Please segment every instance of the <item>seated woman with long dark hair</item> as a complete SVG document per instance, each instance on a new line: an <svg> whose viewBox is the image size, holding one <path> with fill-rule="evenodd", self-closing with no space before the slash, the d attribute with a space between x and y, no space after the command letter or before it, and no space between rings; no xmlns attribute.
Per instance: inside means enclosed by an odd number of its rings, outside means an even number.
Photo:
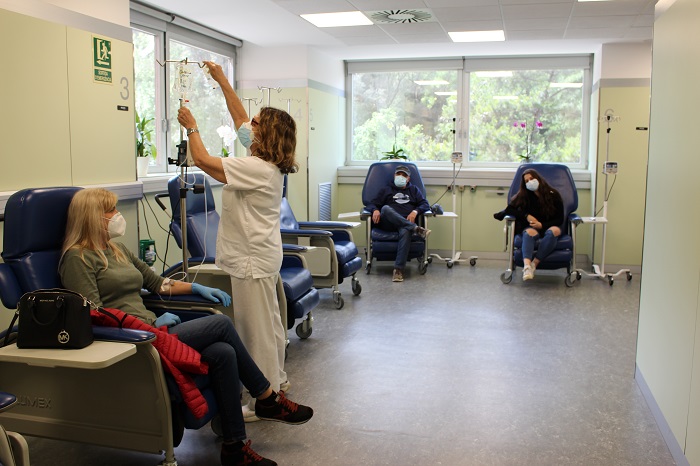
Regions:
<svg viewBox="0 0 700 466"><path fill-rule="evenodd" d="M97 305L121 310L154 327L167 327L168 333L177 335L179 340L201 353L201 360L208 364L210 378L222 421L223 441L221 452L221 462L223 466L251 464L269 466L278 464L255 453L246 441L246 432L240 404L240 383L257 399L255 408L258 418L293 424L306 423L313 415L313 409L288 400L282 392L275 392L246 350L229 318L222 314L207 316L180 323L178 316L166 313L158 317L144 306L140 293L142 288L161 294L198 294L212 301L230 305L231 297L221 290L164 278L156 274L121 243L113 242L112 238L123 235L127 225L116 207L117 195L102 188L78 190L70 204L62 256L59 271L64 286L83 295Z"/></svg>
<svg viewBox="0 0 700 466"><path fill-rule="evenodd" d="M545 179L534 169L528 169L523 172L519 190L511 199L506 209L493 215L496 219L501 220L507 215L515 217L515 234L522 234L523 280L530 280L534 278L535 271L539 263L555 250L564 220L564 211L562 198L558 191L547 183ZM539 237L538 253L534 253L535 244Z"/></svg>

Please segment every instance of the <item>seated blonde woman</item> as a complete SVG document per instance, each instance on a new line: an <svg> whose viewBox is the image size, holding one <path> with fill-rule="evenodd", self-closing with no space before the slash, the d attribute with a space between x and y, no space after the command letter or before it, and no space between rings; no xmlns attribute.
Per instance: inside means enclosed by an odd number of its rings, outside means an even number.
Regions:
<svg viewBox="0 0 700 466"><path fill-rule="evenodd" d="M121 243L111 241L125 233L127 223L117 209L117 195L104 189L83 189L76 193L69 208L63 251L59 272L64 286L83 295L97 305L121 310L155 327L166 326L168 333L177 335L180 341L200 352L202 361L209 365L209 372L220 414L224 439L221 450L221 464L225 466L251 464L266 466L278 464L255 453L245 441L247 437L240 404L240 384L242 383L256 399L255 411L259 418L291 424L303 424L314 415L311 408L292 402L281 393L276 393L250 356L228 317L224 315L212 315L181 323L177 316L167 313L159 317L145 307L140 294L142 287L156 293L181 294L194 293L227 306L232 298L221 290L164 278L156 274Z"/></svg>

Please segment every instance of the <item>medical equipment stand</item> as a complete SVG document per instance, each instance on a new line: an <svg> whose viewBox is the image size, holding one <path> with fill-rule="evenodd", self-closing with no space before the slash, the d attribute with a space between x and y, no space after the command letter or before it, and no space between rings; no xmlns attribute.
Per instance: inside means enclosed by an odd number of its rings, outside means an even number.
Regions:
<svg viewBox="0 0 700 466"><path fill-rule="evenodd" d="M456 131L454 126L456 123L456 118L453 118L453 152L451 156L451 160L453 164L453 174L450 188L452 192L452 212L445 212L443 216L452 218L452 253L451 257L444 258L435 253L429 255L429 260L431 263L433 257L439 260L445 261L448 268L452 268L455 263L457 263L469 261L471 266L475 266L478 256L471 256L467 259L460 258L461 254L461 251L456 251L456 224L457 220L456 207L456 191L455 187L456 175L456 166L459 162L460 166L463 160L463 156L461 152L454 151L455 147L455 141L454 139Z"/></svg>
<svg viewBox="0 0 700 466"><path fill-rule="evenodd" d="M603 233L602 242L601 261L600 265L596 264L592 264L593 273L588 273L579 268L576 272L603 279L606 279L611 287L614 283L614 278L624 273L629 281L633 278L630 269L621 269L614 274L605 272L605 263L606 241L608 218L607 212L608 196L608 178L609 174L613 174L617 175L617 162L609 162L609 144L611 128L609 123L619 121L620 117L614 116L612 110L608 109L601 121L607 122L606 137L606 159L604 164L603 173L606 176L605 185L603 207L603 217L596 216L592 217L582 217L583 223L589 223L594 225L603 224Z"/></svg>

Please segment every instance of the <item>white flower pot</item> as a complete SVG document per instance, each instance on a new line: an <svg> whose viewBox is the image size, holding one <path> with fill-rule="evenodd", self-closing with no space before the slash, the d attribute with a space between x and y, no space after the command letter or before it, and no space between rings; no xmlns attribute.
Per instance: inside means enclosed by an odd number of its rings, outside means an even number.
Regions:
<svg viewBox="0 0 700 466"><path fill-rule="evenodd" d="M147 176L148 172L149 160L150 162L149 157L138 157L136 158L137 162L137 177L143 177Z"/></svg>

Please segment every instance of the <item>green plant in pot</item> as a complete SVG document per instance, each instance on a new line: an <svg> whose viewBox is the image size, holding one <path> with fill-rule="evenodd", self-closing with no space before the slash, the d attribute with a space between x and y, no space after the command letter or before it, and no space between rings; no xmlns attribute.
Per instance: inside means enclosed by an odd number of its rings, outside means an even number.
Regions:
<svg viewBox="0 0 700 466"><path fill-rule="evenodd" d="M135 112L136 130L136 153L137 157L150 157L154 159L157 155L157 150L152 138L154 131L154 126L150 123L154 122L154 118L140 117L137 111Z"/></svg>
<svg viewBox="0 0 700 466"><path fill-rule="evenodd" d="M405 153L404 149L396 147L395 143L390 151L381 152L385 155L379 160L398 160L396 159L409 160Z"/></svg>

